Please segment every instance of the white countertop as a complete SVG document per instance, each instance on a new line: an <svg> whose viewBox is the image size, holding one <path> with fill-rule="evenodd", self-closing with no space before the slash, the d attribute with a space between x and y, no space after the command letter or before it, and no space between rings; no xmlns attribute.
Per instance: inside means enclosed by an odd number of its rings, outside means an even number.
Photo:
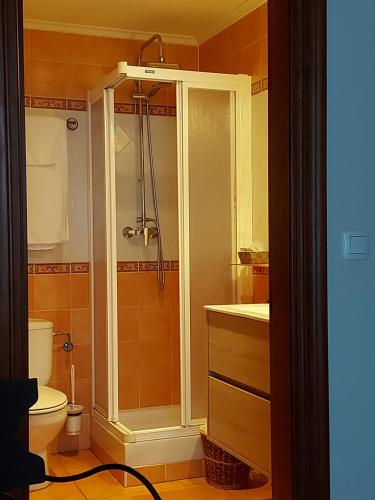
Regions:
<svg viewBox="0 0 375 500"><path fill-rule="evenodd" d="M207 305L203 308L209 311L237 316L248 318L265 322L269 322L269 304L234 304L230 305Z"/></svg>

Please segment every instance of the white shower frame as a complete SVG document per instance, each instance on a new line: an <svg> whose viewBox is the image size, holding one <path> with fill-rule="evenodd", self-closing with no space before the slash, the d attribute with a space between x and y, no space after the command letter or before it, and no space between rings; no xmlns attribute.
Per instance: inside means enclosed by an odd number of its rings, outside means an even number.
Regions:
<svg viewBox="0 0 375 500"><path fill-rule="evenodd" d="M248 229L252 234L252 213L251 196L246 206L239 207L235 194L240 188L240 183L247 182L251 191L252 168L251 145L251 77L247 75L236 75L191 71L133 66L125 62L119 62L116 69L104 78L102 82L88 93L88 100L90 105L103 98L104 104L106 164L107 224L107 257L110 263L107 274L108 284L108 379L108 421L116 425L119 430L123 427L126 433L132 433L119 420L118 397L118 349L117 318L112 317L117 313L117 275L116 222L114 113L110 110L114 107L113 89L126 80L146 80L172 82L176 84L176 106L177 126L178 205L180 273L180 303L181 405L181 427L199 426L205 423L205 419L192 419L191 390L190 312L190 294L189 227L189 164L188 141L188 97L189 89L200 89L230 91L232 100L232 130L236 130L232 159L233 218L238 218L243 209L249 214ZM237 262L237 250L240 246L239 233L235 232L233 244L233 262ZM135 434L153 432L167 431L172 436L176 427L143 431L134 431ZM239 172L241 165L245 165L241 178L234 173ZM93 253L91 244L91 269L93 269ZM95 401L95 389L93 376L93 401Z"/></svg>

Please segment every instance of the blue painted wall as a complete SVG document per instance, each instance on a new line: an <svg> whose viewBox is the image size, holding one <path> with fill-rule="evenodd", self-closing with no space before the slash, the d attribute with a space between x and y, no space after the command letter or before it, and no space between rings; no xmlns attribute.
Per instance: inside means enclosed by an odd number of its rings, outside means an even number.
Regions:
<svg viewBox="0 0 375 500"><path fill-rule="evenodd" d="M375 0L328 0L328 253L330 398L331 480L332 500L375 500ZM342 231L366 228L370 234L370 260L362 262L347 262L342 259Z"/></svg>

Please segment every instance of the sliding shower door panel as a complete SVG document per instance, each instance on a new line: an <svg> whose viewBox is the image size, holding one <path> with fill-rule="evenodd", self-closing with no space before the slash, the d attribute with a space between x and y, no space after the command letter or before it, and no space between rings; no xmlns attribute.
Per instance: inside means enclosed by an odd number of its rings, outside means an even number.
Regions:
<svg viewBox="0 0 375 500"><path fill-rule="evenodd" d="M247 193L251 192L250 107L250 77L233 77L230 86L226 77L212 75L209 82L206 74L202 76L202 81L182 81L181 108L177 115L181 120L181 171L179 188L181 200L180 220L181 270L181 298L180 307L181 315L182 357L185 366L184 391L186 400L185 421L187 425L197 423L207 416L207 372L208 344L205 305L214 304L229 304L237 302L236 272L233 264L237 262L237 253L240 241L250 243L252 230L251 223L251 200ZM239 193L239 187L246 197Z"/></svg>
<svg viewBox="0 0 375 500"><path fill-rule="evenodd" d="M113 90L104 90L102 94L89 101L90 112L91 154L91 296L93 343L93 399L95 409L111 421L118 421L117 382L118 363L117 358L117 275L116 238L115 175L114 148L114 113Z"/></svg>

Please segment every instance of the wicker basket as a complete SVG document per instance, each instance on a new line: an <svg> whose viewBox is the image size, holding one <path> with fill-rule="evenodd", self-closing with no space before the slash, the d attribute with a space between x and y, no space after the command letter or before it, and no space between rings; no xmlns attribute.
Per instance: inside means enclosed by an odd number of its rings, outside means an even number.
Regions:
<svg viewBox="0 0 375 500"><path fill-rule="evenodd" d="M227 452L221 449L220 447L209 441L205 433L201 433L203 447L205 458L206 479L209 484L217 488L224 489L242 489L248 486L249 481L250 467L237 459Z"/></svg>

